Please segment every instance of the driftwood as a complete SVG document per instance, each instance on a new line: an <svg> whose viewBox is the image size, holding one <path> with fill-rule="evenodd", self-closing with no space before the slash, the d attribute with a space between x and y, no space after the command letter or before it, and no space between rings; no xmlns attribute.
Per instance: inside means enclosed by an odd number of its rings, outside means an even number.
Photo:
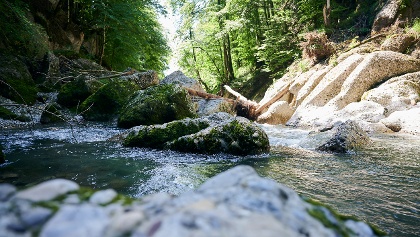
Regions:
<svg viewBox="0 0 420 237"><path fill-rule="evenodd" d="M204 92L194 90L189 88L185 88L191 96L197 96L206 99L222 99L230 103L234 106L236 111L238 115L246 117L250 119L254 120L267 108L283 96L288 92L290 87L290 83L283 87L277 95L265 103L264 104L260 104L254 101L248 99L228 86L226 84L224 87L228 92L236 97L236 99L231 99Z"/></svg>
<svg viewBox="0 0 420 237"><path fill-rule="evenodd" d="M236 100L227 98L204 92L194 90L189 88L185 88L191 96L197 96L206 99L222 99L230 103L234 106L236 111L238 115L254 120L266 109L275 102L285 95L289 90L291 83L286 84L275 96L268 101L263 104L260 104L254 101L248 99L228 86L226 84L224 87L228 92L236 97Z"/></svg>

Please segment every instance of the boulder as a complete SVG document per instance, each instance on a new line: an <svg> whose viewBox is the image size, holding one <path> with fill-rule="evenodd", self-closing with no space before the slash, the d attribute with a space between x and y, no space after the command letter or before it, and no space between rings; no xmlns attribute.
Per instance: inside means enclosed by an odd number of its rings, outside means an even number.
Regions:
<svg viewBox="0 0 420 237"><path fill-rule="evenodd" d="M361 100L376 102L386 108L386 114L387 116L392 113L399 110L405 110L410 108L420 101L420 83L416 83L412 81L408 80L404 80L404 75L400 79L391 83L385 83L376 88L375 88L364 93ZM420 80L420 73L414 73L418 75L419 82Z"/></svg>
<svg viewBox="0 0 420 237"><path fill-rule="evenodd" d="M187 91L178 85L170 84L166 84L162 85L159 85L147 88L148 89L138 91L123 108L118 119L118 126L124 128L129 128L140 125L163 124L172 121L196 116L194 105Z"/></svg>
<svg viewBox="0 0 420 237"><path fill-rule="evenodd" d="M360 127L357 123L351 120L347 120L346 122L340 123L335 125L332 137L324 144L318 147L317 150L321 151L337 153L345 153L351 150L359 149L365 146L370 143L370 140L366 133Z"/></svg>
<svg viewBox="0 0 420 237"><path fill-rule="evenodd" d="M59 104L69 108L75 107L79 105L91 95L100 88L103 84L98 81L88 81L86 77L81 77L65 84L61 87L57 96L57 101Z"/></svg>
<svg viewBox="0 0 420 237"><path fill-rule="evenodd" d="M63 122L64 120L64 118L60 111L59 112L60 107L58 104L54 103L44 106L46 107L44 108L40 118L40 123L43 124L47 124L59 122Z"/></svg>
<svg viewBox="0 0 420 237"><path fill-rule="evenodd" d="M349 119L357 121L362 121L372 123L378 123L381 119L385 118L387 110L380 104L370 101L362 101L356 102L351 103L341 110L335 113L336 117L341 120L345 120Z"/></svg>
<svg viewBox="0 0 420 237"><path fill-rule="evenodd" d="M294 112L294 108L293 110L286 101L277 101L268 108L268 110L259 116L258 115L257 122L260 123L265 123L274 125L279 124L284 124L290 119Z"/></svg>
<svg viewBox="0 0 420 237"><path fill-rule="evenodd" d="M399 0L388 0L386 4L376 16L372 27L372 32L378 32L385 28L390 26L394 23L397 18L400 7L401 1Z"/></svg>
<svg viewBox="0 0 420 237"><path fill-rule="evenodd" d="M379 51L367 55L363 61L352 72L346 79L341 88L340 93L328 102L327 106L331 106L339 110L343 108L351 102L355 102L360 100L364 92L376 85L383 82L388 79L396 76L408 73L415 72L420 70L420 61L410 56L395 52L389 51Z"/></svg>
<svg viewBox="0 0 420 237"><path fill-rule="evenodd" d="M124 80L116 80L110 82L103 86L99 89L93 94L88 97L81 105L80 110L83 114L84 119L88 120L97 121L107 121L115 117L119 113L122 108L127 102L132 94L139 89L136 83L130 81Z"/></svg>
<svg viewBox="0 0 420 237"><path fill-rule="evenodd" d="M416 107L408 110L402 111L397 111L391 114L386 118L381 120L380 122L390 129L395 132L405 133L415 135L420 135L420 107L416 105Z"/></svg>
<svg viewBox="0 0 420 237"><path fill-rule="evenodd" d="M28 68L22 60L15 56L2 53L0 53L0 96L2 96L18 103L29 105L35 104L36 100L38 91L30 73Z"/></svg>
<svg viewBox="0 0 420 237"><path fill-rule="evenodd" d="M176 71L172 73L164 78L160 83L163 84L177 84L183 87L191 89L202 92L206 92L198 81L192 78L186 76L180 71Z"/></svg>
<svg viewBox="0 0 420 237"><path fill-rule="evenodd" d="M133 147L148 147L162 149L168 149L185 152L211 154L218 153L227 153L237 155L259 154L264 153L269 151L269 141L265 132L254 123L245 118L239 117L235 117L226 113L221 112L212 115L194 119L186 119L172 122L161 125L143 126L133 127L130 132L124 139L123 145Z"/></svg>
<svg viewBox="0 0 420 237"><path fill-rule="evenodd" d="M200 117L209 115L220 112L225 112L234 115L236 112L231 104L224 99L199 99L197 102L198 106L197 113Z"/></svg>
<svg viewBox="0 0 420 237"><path fill-rule="evenodd" d="M140 90L141 89L145 89L151 86L159 84L159 80L158 75L155 71L151 70L144 72L133 72L135 73L129 75L121 76L120 79L131 81L135 83L136 83Z"/></svg>
<svg viewBox="0 0 420 237"><path fill-rule="evenodd" d="M381 45L380 49L384 51L392 51L401 53L405 53L409 47L411 47L415 42L415 38L413 35L407 34L395 34L385 40L383 44Z"/></svg>
<svg viewBox="0 0 420 237"><path fill-rule="evenodd" d="M311 76L308 80L298 92L296 96L295 102L294 106L296 107L300 105L302 102L318 84L331 68L332 67L323 67L311 75Z"/></svg>
<svg viewBox="0 0 420 237"><path fill-rule="evenodd" d="M242 236L247 237L256 236L267 237L278 236L299 237L303 236L336 237L347 236L351 237L362 236L367 237L384 236L385 234L354 218L338 214L330 208L316 201L302 197L292 189L270 179L260 177L251 166L239 165L209 179L195 190L177 196L161 193L144 196L140 200L118 195L111 189L97 191L80 187L71 180L51 180L20 191L14 186L9 184L0 184L0 200L3 208L0 214L0 233L4 236L37 236L44 237L67 236L89 237L96 236L114 237L121 236L144 236L167 237L200 236L204 237L225 236Z"/></svg>
<svg viewBox="0 0 420 237"><path fill-rule="evenodd" d="M340 93L340 89L344 82L363 59L363 56L358 54L354 54L343 61L336 66L328 72L314 89L302 102L301 106L305 106L309 105L314 106L323 106Z"/></svg>

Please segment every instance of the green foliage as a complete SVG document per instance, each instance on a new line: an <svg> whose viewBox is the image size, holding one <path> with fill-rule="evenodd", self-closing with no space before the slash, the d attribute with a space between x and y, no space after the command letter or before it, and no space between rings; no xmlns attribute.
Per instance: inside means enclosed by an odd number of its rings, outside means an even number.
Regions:
<svg viewBox="0 0 420 237"><path fill-rule="evenodd" d="M39 26L30 21L28 18L29 13L28 6L20 0L2 0L0 3L0 45L0 49L4 49L11 53L28 57L28 58L41 57L48 51L48 43L45 31Z"/></svg>
<svg viewBox="0 0 420 237"><path fill-rule="evenodd" d="M85 38L92 37L96 38L101 49L97 56L99 61L113 69L122 71L129 66L141 70L151 69L157 71L161 71L166 68L167 58L169 51L165 37L162 33L162 29L157 19L157 14L158 6L151 1L123 0L103 0L99 1L83 0L76 0L79 10L77 14L74 18L79 20L79 22L86 34Z"/></svg>

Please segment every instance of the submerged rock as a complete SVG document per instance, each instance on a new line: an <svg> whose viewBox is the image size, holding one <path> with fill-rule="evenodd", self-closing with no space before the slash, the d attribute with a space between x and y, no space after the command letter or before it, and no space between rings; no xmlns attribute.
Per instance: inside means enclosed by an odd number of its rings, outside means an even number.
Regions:
<svg viewBox="0 0 420 237"><path fill-rule="evenodd" d="M317 150L322 151L340 153L344 153L353 150L361 148L369 144L370 140L366 133L360 127L357 123L351 120L346 121L335 126L332 138L330 139L324 144L318 147Z"/></svg>
<svg viewBox="0 0 420 237"><path fill-rule="evenodd" d="M172 122L161 125L143 126L134 127L124 140L124 145L134 147L147 147L163 149L169 149L184 152L213 154L216 153L228 153L237 155L259 154L269 151L269 141L265 132L254 123L245 118L239 117L235 117L226 113L221 112L208 116L195 119L186 119Z"/></svg>
<svg viewBox="0 0 420 237"><path fill-rule="evenodd" d="M195 109L190 97L186 90L177 85L169 84L164 85L159 85L148 88L144 90L138 91L124 107L118 119L118 126L124 128L129 128L140 125L144 125L161 124L190 117L196 117Z"/></svg>
<svg viewBox="0 0 420 237"><path fill-rule="evenodd" d="M346 217L338 214L329 208L313 200L303 199L293 190L272 180L260 177L252 167L239 165L210 179L195 190L176 197L161 193L143 197L139 200L133 200L121 195L116 196L114 190L96 191L80 188L71 181L48 181L31 188L17 192L13 185L0 184L0 197L4 193L6 198L1 198L0 231L1 236L39 236L44 237L67 236L89 237L96 236L116 237L121 236L180 236L250 236L272 237L277 236L300 237L304 236L335 237L347 236L351 237L362 236L366 237L383 236L383 233L352 217ZM107 197L105 202L91 202L98 197ZM70 203L68 199L76 199L79 201ZM29 195L33 195L31 199L23 198ZM38 194L44 198L37 198ZM61 192L56 192L57 187Z"/></svg>

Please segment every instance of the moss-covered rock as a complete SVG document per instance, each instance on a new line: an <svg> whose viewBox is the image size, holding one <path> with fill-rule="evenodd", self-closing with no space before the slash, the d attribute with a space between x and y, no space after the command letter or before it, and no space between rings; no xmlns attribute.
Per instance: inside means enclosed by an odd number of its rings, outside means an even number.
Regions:
<svg viewBox="0 0 420 237"><path fill-rule="evenodd" d="M60 122L64 121L63 118L63 116L59 110L59 105L55 103L53 103L48 105L47 105L41 115L40 122L42 124L46 124Z"/></svg>
<svg viewBox="0 0 420 237"><path fill-rule="evenodd" d="M57 102L62 105L70 108L74 107L80 104L101 87L103 84L97 81L88 82L83 78L79 78L62 86L57 97Z"/></svg>
<svg viewBox="0 0 420 237"><path fill-rule="evenodd" d="M86 120L97 121L107 121L114 117L121 110L122 106L126 104L132 94L140 88L133 82L128 81L124 80L115 80L117 81L112 81L103 86L93 94L86 99L82 104L80 110L84 111L83 116Z"/></svg>
<svg viewBox="0 0 420 237"><path fill-rule="evenodd" d="M138 91L124 108L121 112L118 122L118 127L129 128L140 125L144 125L161 124L190 117L196 117L194 105L187 91L178 85L168 84L164 85L159 85L147 88L146 90Z"/></svg>
<svg viewBox="0 0 420 237"><path fill-rule="evenodd" d="M26 122L30 121L30 118L22 115L18 115L14 113L8 109L1 106L0 107L0 118L10 120L17 120L22 122Z"/></svg>
<svg viewBox="0 0 420 237"><path fill-rule="evenodd" d="M10 55L0 53L0 96L8 98L19 103L31 105L35 103L37 96L37 89L35 84L27 67L24 62L17 57Z"/></svg>
<svg viewBox="0 0 420 237"><path fill-rule="evenodd" d="M220 153L227 153L237 155L259 154L268 152L270 148L268 138L264 131L254 123L245 118L239 117L234 117L226 113L219 113L196 119L187 119L176 121L161 125L142 126L134 127L130 133L125 138L123 143L125 146L138 147L146 147L162 149L168 149L185 152L211 154Z"/></svg>

